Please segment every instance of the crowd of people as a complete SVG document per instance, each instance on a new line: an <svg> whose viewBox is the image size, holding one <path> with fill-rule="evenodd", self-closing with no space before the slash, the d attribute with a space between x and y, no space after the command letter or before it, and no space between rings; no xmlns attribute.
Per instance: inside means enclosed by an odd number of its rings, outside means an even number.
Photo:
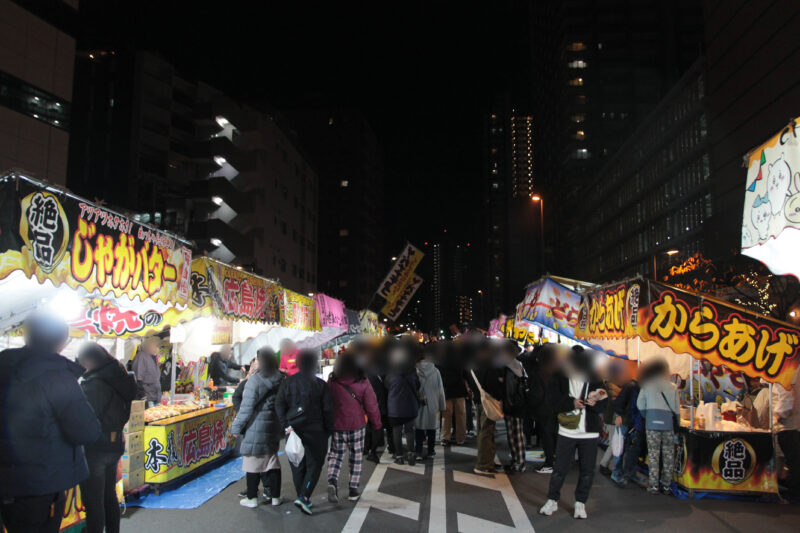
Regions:
<svg viewBox="0 0 800 533"><path fill-rule="evenodd" d="M319 351L298 349L289 339L281 343L278 354L265 346L247 368L234 363L227 347L211 356L209 372L221 384L237 384L233 398L236 414L230 433L236 440L247 482L239 504L250 509L259 506L259 485L265 503L280 505L282 479L279 453L284 439L299 439L303 450L290 465L296 496L294 503L304 514L314 514L311 496L327 464L327 499L333 503L359 500L363 459L379 462L383 447L396 464L416 465L437 455L437 446L462 446L470 435L476 438L475 474L520 474L527 471L526 448L534 435L543 449L543 461L534 472L550 475L547 499L538 511L547 517L557 511L563 485L574 459L579 464L573 517L587 519L586 507L597 466L601 433L622 435L623 445L606 449L598 468L619 487L638 484L653 494L671 494L675 455L675 426L679 411L678 393L666 362L654 359L636 367L582 348L549 343L522 352L514 340L491 340L478 333L463 335L454 340L422 343L412 336L389 337L379 342L356 339L339 355L327 380L319 378ZM116 467L124 448L123 432L134 398L160 401L157 339L144 340L130 372L98 344L84 343L75 363L59 354L68 340L68 328L62 320L46 313L34 313L24 323L25 347L0 351L0 414L4 423L0 437L0 515L8 532L57 531L64 508L64 491L80 484L86 515L87 532L119 531L120 513L115 493ZM797 488L800 418L796 391L780 390L773 403L793 490ZM742 413L756 424L770 419L763 411L770 403L757 381L749 380ZM509 454L503 465L495 463L497 424L503 421ZM349 463L348 487L340 494L339 480L346 455ZM646 447L649 476L643 479L637 466ZM228 373L233 369L248 372L242 381Z"/></svg>

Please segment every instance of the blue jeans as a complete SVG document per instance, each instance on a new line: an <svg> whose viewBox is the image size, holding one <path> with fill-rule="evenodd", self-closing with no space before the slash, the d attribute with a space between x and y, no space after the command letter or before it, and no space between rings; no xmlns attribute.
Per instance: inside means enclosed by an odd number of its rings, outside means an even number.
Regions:
<svg viewBox="0 0 800 533"><path fill-rule="evenodd" d="M620 460L616 461L612 475L612 479L619 482L631 480L635 477L636 468L638 460L644 440L644 431L633 429L626 436L623 455Z"/></svg>

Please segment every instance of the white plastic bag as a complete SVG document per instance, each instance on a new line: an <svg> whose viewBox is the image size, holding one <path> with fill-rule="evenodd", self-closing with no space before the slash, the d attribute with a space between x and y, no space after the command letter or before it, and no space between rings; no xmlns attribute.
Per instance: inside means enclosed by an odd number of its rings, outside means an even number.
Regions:
<svg viewBox="0 0 800 533"><path fill-rule="evenodd" d="M294 431L289 436L285 448L285 452L290 463L295 466L298 466L304 457L304 447L301 440Z"/></svg>
<svg viewBox="0 0 800 533"><path fill-rule="evenodd" d="M621 427L616 427L615 431L612 437L611 444L612 452L614 457L618 457L623 454L624 444L624 435Z"/></svg>

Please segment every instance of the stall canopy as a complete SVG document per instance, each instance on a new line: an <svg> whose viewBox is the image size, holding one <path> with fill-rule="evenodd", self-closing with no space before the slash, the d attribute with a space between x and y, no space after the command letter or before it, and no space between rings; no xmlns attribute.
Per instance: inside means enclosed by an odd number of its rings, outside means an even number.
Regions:
<svg viewBox="0 0 800 533"><path fill-rule="evenodd" d="M335 338L336 338L348 332L348 320L343 302L323 294L317 294L315 298L320 330L298 343L298 348L316 348L321 346Z"/></svg>
<svg viewBox="0 0 800 533"><path fill-rule="evenodd" d="M531 284L527 287L525 298L517 307L515 321L516 325L539 326L547 328L570 339L575 340L575 328L577 324L581 300L580 294L556 280L561 278L555 278L547 276ZM581 282L575 282L583 286L590 286Z"/></svg>
<svg viewBox="0 0 800 533"><path fill-rule="evenodd" d="M792 386L800 365L800 331L791 325L711 297L685 291L655 281L635 279L597 288L584 296L580 309L576 337L618 356L644 361L652 357L666 355L673 372L685 378L689 376L691 358L706 360L716 366L724 365L731 370L779 384L788 389Z"/></svg>
<svg viewBox="0 0 800 533"><path fill-rule="evenodd" d="M797 118L762 145L749 152L745 158L748 166L745 187L745 196L741 238L742 254L760 260L775 274L791 274L800 279L800 144L797 139L800 128L800 118Z"/></svg>
<svg viewBox="0 0 800 533"><path fill-rule="evenodd" d="M133 334L140 335L162 329L168 322L178 320L179 311L186 308L190 291L191 253L187 242L174 235L158 230L48 184L17 174L10 174L0 178L0 289L5 297L0 301L0 330L7 331L18 326L28 312L41 305L46 305L63 315L73 327L97 336L119 337Z"/></svg>

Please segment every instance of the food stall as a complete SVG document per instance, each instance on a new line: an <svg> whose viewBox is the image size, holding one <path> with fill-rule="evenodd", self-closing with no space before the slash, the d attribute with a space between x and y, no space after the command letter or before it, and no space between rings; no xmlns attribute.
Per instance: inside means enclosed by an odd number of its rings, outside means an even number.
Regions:
<svg viewBox="0 0 800 533"><path fill-rule="evenodd" d="M71 339L62 353L74 358L81 342L89 340L97 341L121 360L124 353L124 339L149 335L177 322L188 301L191 261L191 253L186 242L175 236L143 224L42 181L13 173L0 178L0 294L0 325L5 347L21 346L20 326L29 313L40 307L61 315L70 326ZM84 512L78 487L67 491L67 502L61 525L62 531L81 527Z"/></svg>
<svg viewBox="0 0 800 533"><path fill-rule="evenodd" d="M737 373L764 380L772 386L792 387L800 365L800 331L790 324L778 321L718 299L682 290L662 283L639 278L597 288L585 294L581 306L576 334L578 338L610 353L640 362L660 357L668 362L672 373L689 392L680 396L688 404L682 406L675 480L693 496L694 491L717 492L776 493L778 488L775 465L775 445L771 430L752 427L742 420L724 420L717 416L708 420L698 412L697 399L711 387L700 393L700 377L706 367L722 368L718 373Z"/></svg>
<svg viewBox="0 0 800 533"><path fill-rule="evenodd" d="M577 344L585 344L575 338L575 332L581 300L578 290L595 286L589 283L548 275L528 285L524 299L517 305L515 317L507 317L499 326L508 337L513 338L520 344L527 345L543 342L559 342L569 346Z"/></svg>
<svg viewBox="0 0 800 533"><path fill-rule="evenodd" d="M170 402L146 409L143 450L145 481L158 492L164 483L170 483L209 463L227 456L233 449L228 433L234 416L233 407L221 398L216 389L208 390L206 355L232 343L236 348L275 327L279 320L279 300L282 289L274 282L213 259L201 256L192 262L190 306L183 314L184 322L171 330L174 361L179 357L184 364L184 372L171 374L178 383L173 383Z"/></svg>

